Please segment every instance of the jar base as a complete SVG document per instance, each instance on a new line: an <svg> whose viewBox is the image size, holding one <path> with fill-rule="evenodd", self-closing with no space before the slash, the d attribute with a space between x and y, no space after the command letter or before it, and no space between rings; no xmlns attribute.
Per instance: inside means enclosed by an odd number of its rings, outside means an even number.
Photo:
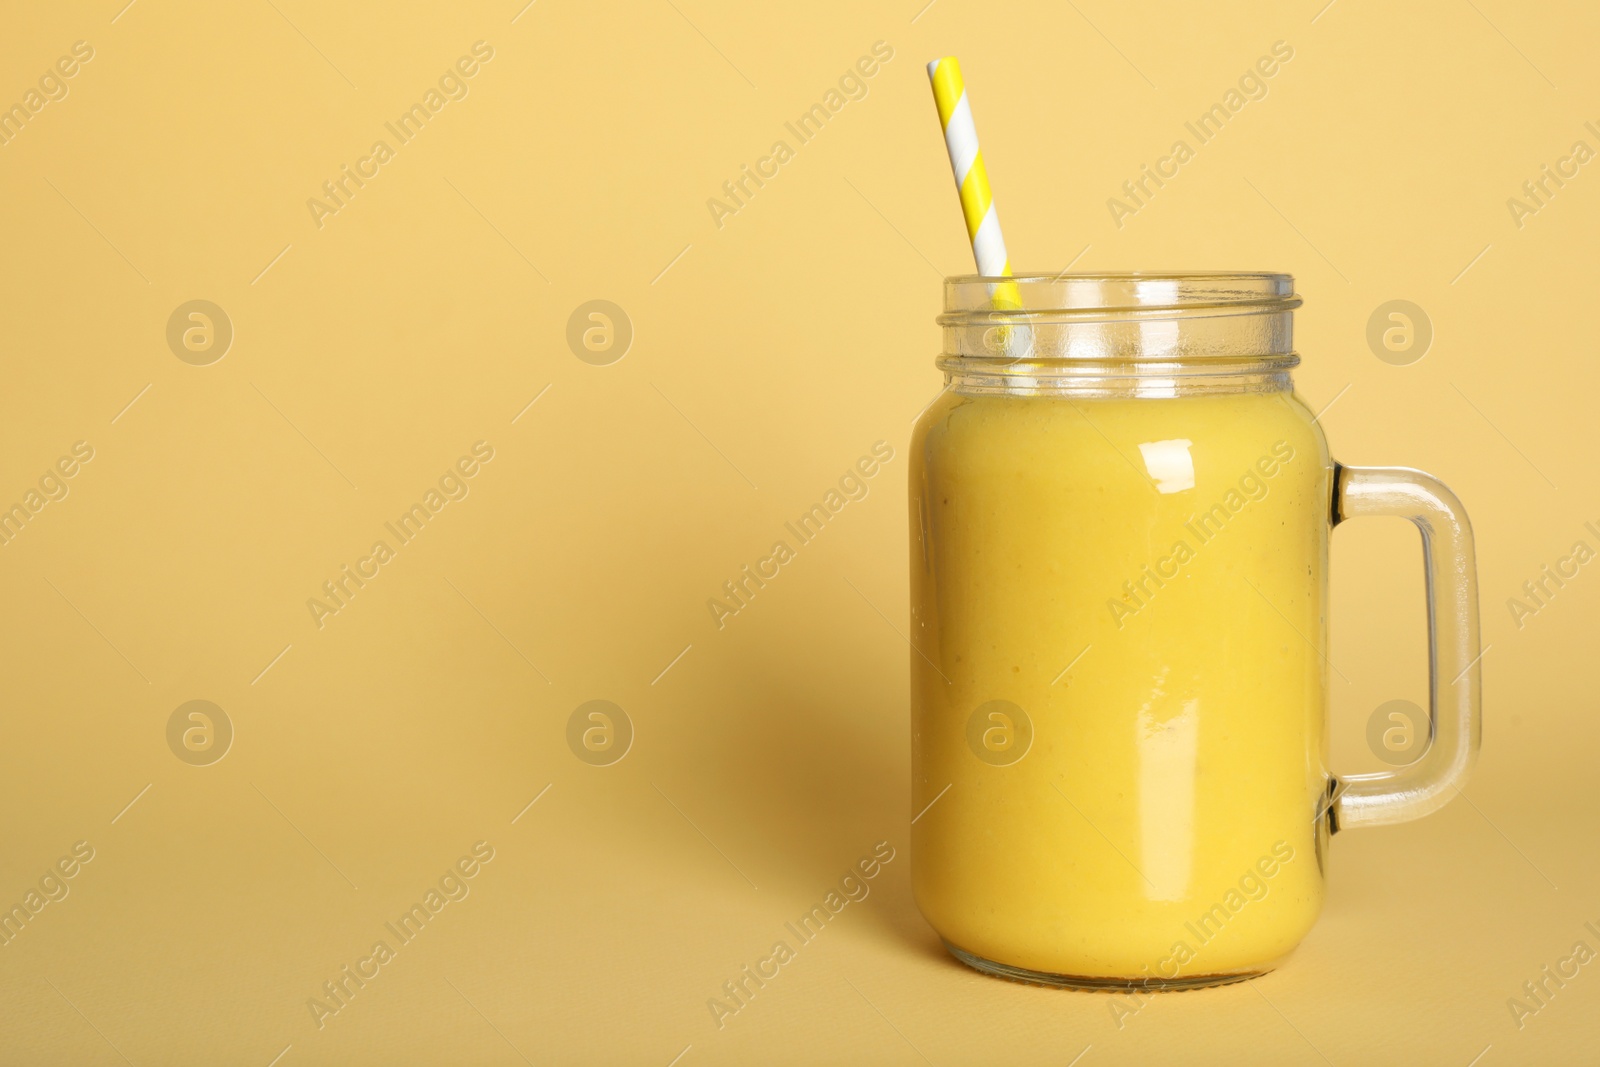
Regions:
<svg viewBox="0 0 1600 1067"><path fill-rule="evenodd" d="M1037 971L989 960L966 951L941 938L945 949L959 961L976 970L989 975L1030 984L1084 991L1115 992L1176 992L1229 985L1259 977L1271 972L1272 966L1233 972L1187 976L1172 979L1103 977L1083 976Z"/></svg>

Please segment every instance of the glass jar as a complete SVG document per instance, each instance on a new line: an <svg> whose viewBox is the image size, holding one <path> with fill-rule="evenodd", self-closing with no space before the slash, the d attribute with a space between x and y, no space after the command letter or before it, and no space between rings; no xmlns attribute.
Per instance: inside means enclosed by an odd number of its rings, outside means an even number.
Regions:
<svg viewBox="0 0 1600 1067"><path fill-rule="evenodd" d="M1294 282L1280 273L947 278L940 366L947 384L914 428L910 477L914 891L920 908L954 955L983 972L1079 988L1186 988L1240 980L1270 971L1309 931L1321 907L1328 836L1343 827L1411 820L1443 806L1464 779L1479 743L1479 641L1471 529L1459 500L1436 479L1412 469L1343 467L1332 461L1318 421L1292 390ZM1417 761L1388 774L1336 777L1327 769L1329 664L1326 613L1330 530L1345 518L1376 514L1406 516L1421 530L1428 599L1431 740Z"/></svg>

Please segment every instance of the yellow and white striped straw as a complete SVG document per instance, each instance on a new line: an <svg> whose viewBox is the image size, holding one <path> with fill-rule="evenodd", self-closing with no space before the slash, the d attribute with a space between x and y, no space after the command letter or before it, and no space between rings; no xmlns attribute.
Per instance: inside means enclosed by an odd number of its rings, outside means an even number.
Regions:
<svg viewBox="0 0 1600 1067"><path fill-rule="evenodd" d="M979 275L987 276L1010 276L1010 265L979 144L969 98L957 58L949 55L928 63L927 67Z"/></svg>
<svg viewBox="0 0 1600 1067"><path fill-rule="evenodd" d="M968 233L980 276L1010 278L1011 268L978 139L970 103L957 58L948 56L929 62L927 66ZM1001 325L990 334L1015 363L1032 353L1032 331L1023 323ZM996 309L1022 309L1021 290L1015 282L1007 281L989 285L989 299Z"/></svg>

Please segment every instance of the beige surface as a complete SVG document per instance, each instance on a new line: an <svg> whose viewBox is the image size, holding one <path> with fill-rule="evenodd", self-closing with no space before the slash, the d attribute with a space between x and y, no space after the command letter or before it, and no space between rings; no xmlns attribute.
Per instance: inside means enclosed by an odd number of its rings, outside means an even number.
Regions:
<svg viewBox="0 0 1600 1067"><path fill-rule="evenodd" d="M1041 1063L1320 1063L1583 1063L1596 1059L1600 976L1590 964L1519 1030L1505 1003L1600 924L1593 692L1600 575L1592 563L1519 629L1505 602L1600 522L1594 443L1593 261L1600 214L1591 163L1518 229L1505 201L1594 132L1596 15L1579 4L1282 5L1036 5L995 16L984 5L631 3L460 4L435 12L283 0L236 5L110 0L9 13L0 43L0 100L22 97L80 39L95 55L0 153L5 388L0 396L0 501L20 500L77 440L95 455L0 553L0 664L6 695L0 900L19 901L78 840L95 854L0 956L0 1061L19 1064L616 1063ZM989 981L945 959L907 895L906 547L902 458L719 631L704 605L880 438L898 447L933 392L938 279L969 261L921 61L960 51L1016 265L1092 269L1220 266L1292 270L1301 288L1299 386L1346 463L1408 463L1437 473L1466 500L1478 527L1487 656L1485 753L1467 797L1424 823L1336 838L1326 914L1288 967L1254 985L1157 999L1116 1025L1109 999ZM1420 575L1412 532L1373 521L1337 533L1333 577L1334 766L1378 769L1362 738L1379 703L1424 696ZM881 840L899 851L856 902L719 1030L706 1003ZM479 440L495 449L469 487L319 630L305 604ZM1294 60L1120 230L1105 203L1281 39ZM881 39L895 57L720 230L705 203ZM317 226L306 204L480 39L495 53L346 206ZM494 858L320 1030L307 1003L481 840ZM1437 333L1426 359L1391 367L1366 349L1368 315L1396 297L1423 305ZM621 763L588 767L565 744L568 715L591 698L623 706L637 733ZM636 336L620 363L592 367L566 348L568 315L597 297L625 307ZM168 316L197 297L223 306L237 335L221 362L192 367L166 347ZM167 746L168 717L195 698L221 706L237 733L222 762L188 766Z"/></svg>

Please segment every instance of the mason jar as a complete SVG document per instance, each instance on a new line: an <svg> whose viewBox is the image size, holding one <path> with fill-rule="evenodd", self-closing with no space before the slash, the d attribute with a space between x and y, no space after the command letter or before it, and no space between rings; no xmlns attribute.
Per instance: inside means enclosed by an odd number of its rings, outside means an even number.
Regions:
<svg viewBox="0 0 1600 1067"><path fill-rule="evenodd" d="M1446 804L1467 773L1479 743L1479 641L1471 528L1459 500L1438 480L1409 468L1343 467L1332 460L1319 422L1292 388L1294 281L1277 273L952 277L944 283L942 390L914 427L910 466L912 882L919 907L954 956L986 973L1079 988L1186 988L1240 980L1269 971L1305 937L1322 907L1329 836L1342 828L1415 819ZM1328 769L1328 572L1331 529L1355 515L1402 515L1420 529L1429 621L1430 737L1419 759L1393 772L1338 777Z"/></svg>

